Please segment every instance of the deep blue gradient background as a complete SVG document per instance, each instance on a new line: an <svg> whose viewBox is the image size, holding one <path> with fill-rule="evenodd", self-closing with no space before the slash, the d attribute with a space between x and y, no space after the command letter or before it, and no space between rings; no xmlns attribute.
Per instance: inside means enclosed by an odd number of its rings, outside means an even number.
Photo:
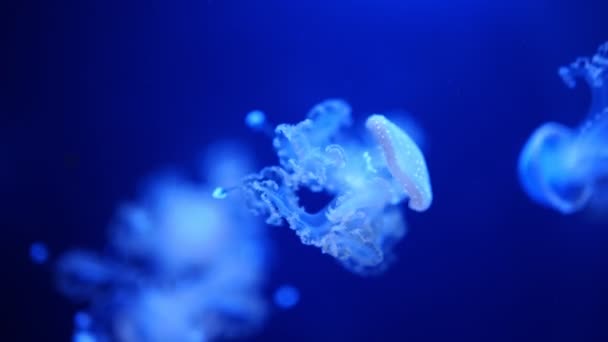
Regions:
<svg viewBox="0 0 608 342"><path fill-rule="evenodd" d="M2 201L2 259L4 263L2 317L7 326L1 329L2 340L34 341L69 340L74 307L53 289L50 274L27 260L28 244L40 238L56 253L74 246L103 248L106 227L119 201L135 199L140 181L157 169L173 164L196 174L197 160L206 145L220 138L239 138L254 148L260 166L276 161L269 140L246 129L243 124L244 113L255 108L266 111L273 122L298 122L312 105L330 96L349 100L359 120L371 113L397 109L411 111L425 131L429 142L427 158L435 194L434 206L424 214L408 212L410 234L397 247L398 261L381 277L361 278L347 272L315 248L303 246L289 228L270 229L277 250L267 294L286 281L301 289L301 304L291 311L274 313L255 341L608 341L608 223L582 214L566 217L533 204L520 189L515 171L519 151L532 130L547 119L574 125L582 120L590 97L585 87L568 90L557 76L557 68L580 55L592 55L600 43L608 39L608 4L604 1L357 0L257 1L246 0L49 2L22 1L2 2L0 28L0 189Z"/></svg>

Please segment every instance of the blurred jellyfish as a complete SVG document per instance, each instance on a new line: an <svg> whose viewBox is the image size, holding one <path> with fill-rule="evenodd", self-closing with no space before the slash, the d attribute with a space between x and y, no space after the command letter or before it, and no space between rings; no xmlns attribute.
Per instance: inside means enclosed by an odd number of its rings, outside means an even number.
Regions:
<svg viewBox="0 0 608 342"><path fill-rule="evenodd" d="M345 130L351 123L351 108L346 102L339 100L327 100L313 107L305 120L295 125L281 124L276 127L273 143L279 158L280 166L270 166L245 178L241 187L253 212L266 217L266 223L280 225L284 219L305 244L317 246L340 261L348 269L361 274L380 271L386 266L392 246L405 235L406 227L402 214L397 205L407 199L409 207L416 211L425 211L433 201L428 172L424 158L416 143L403 130L381 115L372 115L367 119L366 127L371 137L367 142L350 138ZM309 213L299 203L298 191L303 188L316 192L323 192L332 196L331 202L317 213Z"/></svg>
<svg viewBox="0 0 608 342"><path fill-rule="evenodd" d="M559 69L559 74L568 87L574 87L578 79L583 79L591 89L592 101L588 114L580 126L572 129L556 122L545 123L536 130L528 140L521 153L518 167L519 175L523 188L534 201L554 209L564 214L574 213L587 206L595 199L600 200L606 196L601 193L607 190L608 170L608 42L600 46L596 55L591 58L580 58L570 65Z"/></svg>
<svg viewBox="0 0 608 342"><path fill-rule="evenodd" d="M210 187L188 181L174 175L156 178L147 185L139 201L120 205L110 228L110 242L105 252L99 254L81 250L69 251L59 258L56 267L58 288L61 292L77 301L89 303L88 309L75 315L74 341L167 341L200 342L242 336L258 328L264 319L266 307L261 291L266 275L266 244L262 225L251 218L237 194L222 201L213 200ZM240 158L235 145L214 148L211 153L230 150L235 153L214 154L207 177L215 181L228 182L243 176L248 170L242 162L232 159Z"/></svg>

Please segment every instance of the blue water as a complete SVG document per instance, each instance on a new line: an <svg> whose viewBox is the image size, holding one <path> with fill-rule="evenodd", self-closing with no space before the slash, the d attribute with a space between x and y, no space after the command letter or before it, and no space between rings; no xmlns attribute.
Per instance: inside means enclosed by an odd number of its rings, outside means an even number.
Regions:
<svg viewBox="0 0 608 342"><path fill-rule="evenodd" d="M2 256L5 263L3 316L9 324L0 331L0 339L22 341L100 340L98 336L127 336L131 326L148 341L162 340L162 336L187 336L195 341L214 334L207 324L181 323L207 316L189 313L192 308L220 314L226 341L608 341L608 217L605 208L590 207L568 215L536 203L522 187L517 169L520 152L536 128L549 121L576 128L586 119L592 95L583 85L568 89L557 71L580 56L592 56L608 36L608 5L601 1L391 1L387 0L285 1L222 0L174 2L115 1L39 3L25 0L2 6L0 89L0 186L2 197ZM311 107L327 98L342 99L353 107L353 124L344 135L366 140L365 119L372 114L400 113L415 127L433 187L433 203L425 213L413 212L404 201L397 205L405 218L407 234L393 245L391 262L381 273L363 276L349 271L320 249L306 245L288 226L266 226L254 215L228 214L225 219L236 231L249 224L265 228L263 239L225 239L217 228L209 235L176 235L188 246L152 242L144 248L135 240L117 240L114 228L124 203L149 208L149 215L170 228L199 211L175 216L150 200L156 185L170 174L209 200L216 185L227 189L227 200L238 196L238 171L254 172L278 162L270 131L257 119L247 125L246 114L256 110L265 114L265 125L303 121ZM181 294L186 284L204 284L211 278L201 265L223 265L217 255L240 256L253 263L249 273L231 263L228 286L217 286L217 292L195 289L194 301L163 296L150 311L144 296L157 293ZM92 290L75 299L66 294L59 262L63 254L75 250L92 252L101 259L78 259L91 267L73 263L74 270L112 270L93 273ZM331 193L303 190L297 193L307 211L316 212L331 202ZM89 313L91 330L74 327L74 314L81 311ZM41 253L30 254L33 242L45 247L44 264L33 264ZM223 227L212 219L219 209L200 219L205 227ZM241 148L218 149L219 140L239 141ZM226 250L255 251L251 255L225 252L224 246L249 246ZM287 284L297 291L283 296L276 290ZM199 255L196 242L217 249ZM220 168L214 161L237 154ZM117 328L126 311L133 320Z"/></svg>

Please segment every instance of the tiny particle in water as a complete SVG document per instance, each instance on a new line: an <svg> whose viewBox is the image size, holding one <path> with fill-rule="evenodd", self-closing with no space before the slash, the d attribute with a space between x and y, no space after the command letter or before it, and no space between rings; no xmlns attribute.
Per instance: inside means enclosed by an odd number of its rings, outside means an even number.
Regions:
<svg viewBox="0 0 608 342"><path fill-rule="evenodd" d="M300 297L299 290L293 286L289 285L281 285L275 292L274 297L274 301L277 306L284 309L289 309L295 306L299 301Z"/></svg>
<svg viewBox="0 0 608 342"><path fill-rule="evenodd" d="M30 247L30 257L32 261L33 262L37 264L42 264L46 262L48 258L48 250L45 244L41 242L34 242Z"/></svg>
<svg viewBox="0 0 608 342"><path fill-rule="evenodd" d="M246 115L245 120L247 126L253 129L262 129L266 121L266 117L264 113L262 111L258 110L253 110Z"/></svg>

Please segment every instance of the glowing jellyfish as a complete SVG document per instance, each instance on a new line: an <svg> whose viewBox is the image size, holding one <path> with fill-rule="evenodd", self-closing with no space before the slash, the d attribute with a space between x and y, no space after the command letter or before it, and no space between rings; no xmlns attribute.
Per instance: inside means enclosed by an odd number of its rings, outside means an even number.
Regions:
<svg viewBox="0 0 608 342"><path fill-rule="evenodd" d="M102 254L81 250L69 251L61 256L56 264L58 289L67 296L89 304L86 310L75 315L73 341L144 341L161 342L168 341L201 342L243 336L258 328L265 317L266 304L261 292L266 275L266 244L262 225L251 218L240 197L235 195L220 201L214 200L207 186L173 175L156 178L149 182L139 200L120 205L110 230L110 243ZM222 145L214 148L206 177L213 182L233 182L247 173L246 162L232 160L240 157L235 148Z"/></svg>
<svg viewBox="0 0 608 342"><path fill-rule="evenodd" d="M585 207L595 198L601 197L600 192L607 190L606 183L608 177L608 42L600 46L597 54L590 59L580 58L570 65L559 69L559 74L568 87L575 87L577 79L583 78L591 90L592 102L586 118L579 127L572 129L561 124L552 122L543 124L531 136L521 152L518 168L520 178L523 188L533 200L565 214L573 213Z"/></svg>
<svg viewBox="0 0 608 342"><path fill-rule="evenodd" d="M312 108L305 120L294 125L282 124L276 127L273 143L280 161L280 166L270 166L245 178L241 188L247 197L249 206L254 213L266 216L266 223L280 225L284 219L305 244L317 246L354 272L365 273L382 270L389 260L392 246L404 236L407 227L397 204L408 199L410 208L420 212L426 210L432 202L432 192L425 160L422 153L406 132L381 115L371 115L366 125L374 141L360 141L349 138L344 129L351 125L351 108L346 102L339 100L327 100ZM326 192L334 197L320 212L310 213L301 206L296 192L302 188L306 188L314 192Z"/></svg>

